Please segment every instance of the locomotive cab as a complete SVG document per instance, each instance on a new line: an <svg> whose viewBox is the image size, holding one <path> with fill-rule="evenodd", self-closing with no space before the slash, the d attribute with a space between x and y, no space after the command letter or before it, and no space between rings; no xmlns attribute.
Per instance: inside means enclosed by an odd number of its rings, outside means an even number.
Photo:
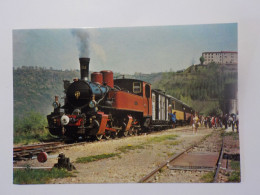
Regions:
<svg viewBox="0 0 260 195"><path fill-rule="evenodd" d="M115 86L119 87L120 90L135 94L141 96L150 98L150 91L151 87L150 84L140 80L132 79L116 79L115 81L114 79Z"/></svg>

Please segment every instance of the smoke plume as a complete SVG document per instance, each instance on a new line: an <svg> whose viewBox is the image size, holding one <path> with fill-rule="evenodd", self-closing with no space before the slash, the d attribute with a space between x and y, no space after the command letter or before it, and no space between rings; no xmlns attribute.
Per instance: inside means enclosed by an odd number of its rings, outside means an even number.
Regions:
<svg viewBox="0 0 260 195"><path fill-rule="evenodd" d="M79 57L90 57L89 42L89 35L87 31L85 30L87 29L74 29L73 31L72 29L72 34L77 40L77 44L79 52Z"/></svg>

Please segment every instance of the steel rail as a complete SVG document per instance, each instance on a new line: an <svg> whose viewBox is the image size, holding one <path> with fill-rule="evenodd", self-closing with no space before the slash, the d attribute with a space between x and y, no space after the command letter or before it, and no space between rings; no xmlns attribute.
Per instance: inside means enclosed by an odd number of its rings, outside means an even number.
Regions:
<svg viewBox="0 0 260 195"><path fill-rule="evenodd" d="M159 167L158 167L138 181L138 183L143 183L147 181L149 179L156 173L167 165L171 162L175 160L182 155L198 145L202 142L209 136L211 136L213 132L212 133L205 136L199 141L192 144L181 152L172 156L171 158L164 162L159 165Z"/></svg>
<svg viewBox="0 0 260 195"><path fill-rule="evenodd" d="M18 160L23 160L30 159L34 156L40 153L41 152L45 152L49 153L62 148L70 147L79 145L88 144L87 142L83 142L77 143L69 144L57 145L62 143L61 142L55 142L52 146L51 143L47 144L43 144L31 145L29 147L25 146L17 147L14 149L17 150L13 152L13 160L17 161ZM22 148L19 150L17 149Z"/></svg>
<svg viewBox="0 0 260 195"><path fill-rule="evenodd" d="M17 161L18 160L24 160L29 159L43 151L46 152L51 152L58 149L74 146L79 145L87 144L93 142L83 142L68 144L62 144L62 142L51 142L49 143L38 144L32 145L27 145L16 147L13 148L13 160ZM185 131L190 130L190 129L186 127L181 127L183 128L179 128L173 129L176 131ZM148 132L150 135L150 133L153 134L161 133L161 131L156 131L154 132ZM126 138L128 137L123 137L123 139ZM107 141L109 141L108 139Z"/></svg>
<svg viewBox="0 0 260 195"><path fill-rule="evenodd" d="M164 167L169 163L171 162L180 156L184 153L188 151L189 150L194 147L193 145L191 146L180 153L177 154L172 157L168 160L160 164L159 167L158 167L151 172L140 180L139 179L138 183L143 183L145 182L150 178L156 173Z"/></svg>
<svg viewBox="0 0 260 195"><path fill-rule="evenodd" d="M45 146L56 145L61 144L61 142L52 142L48 143L39 144L31 145L27 145L15 147L13 148L13 152L16 152L24 150L29 150Z"/></svg>
<svg viewBox="0 0 260 195"><path fill-rule="evenodd" d="M218 176L221 165L222 157L223 159L224 147L224 138L222 138L222 142L221 149L218 161L217 166L214 177L213 182L214 183L218 182L217 181Z"/></svg>

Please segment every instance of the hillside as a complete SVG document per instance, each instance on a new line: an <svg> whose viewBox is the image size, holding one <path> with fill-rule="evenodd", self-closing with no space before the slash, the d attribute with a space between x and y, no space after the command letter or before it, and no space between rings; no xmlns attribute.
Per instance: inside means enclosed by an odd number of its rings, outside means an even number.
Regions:
<svg viewBox="0 0 260 195"><path fill-rule="evenodd" d="M237 70L233 67L228 67L212 64L207 66L192 66L183 71L146 74L136 73L133 75L123 75L127 78L131 78L143 80L152 84L154 88L158 88L190 105L199 111L204 113L217 112L225 109L223 103L226 98L235 98L237 90ZM58 95L62 104L63 104L63 100L61 98L64 96L63 91L63 80L68 80L72 81L74 77L79 77L80 74L78 70L63 71L36 67L22 67L13 70L14 102L14 117L22 117L26 112L33 111L45 115L53 111L52 104L55 95ZM123 76L115 72L114 77L117 78Z"/></svg>
<svg viewBox="0 0 260 195"><path fill-rule="evenodd" d="M154 88L158 88L163 90L167 93L179 99L195 108L199 112L207 114L221 114L221 112L228 112L224 102L228 99L236 99L238 77L237 70L237 66L223 66L213 63L206 66L195 65L197 66L191 66L185 70L180 72L168 72L163 74L162 79L154 83Z"/></svg>
<svg viewBox="0 0 260 195"><path fill-rule="evenodd" d="M64 96L63 89L63 80L68 80L72 81L73 78L80 77L80 74L78 70L70 70L65 71L59 70L48 69L36 67L23 67L19 68L13 69L13 76L14 98L14 113L15 117L22 117L26 113L30 111L41 113L43 116L49 113L53 110L52 105L55 95L58 95L62 104L63 104L63 99L60 99ZM133 74L135 75L125 75L125 78L131 78L140 79L150 83L160 80L163 73L144 74L138 73ZM121 77L120 73L115 73L113 77L117 78Z"/></svg>
<svg viewBox="0 0 260 195"><path fill-rule="evenodd" d="M13 70L13 76L14 98L14 115L19 117L23 116L26 112L33 111L38 112L42 114L46 114L53 110L52 103L56 94L60 97L63 97L63 80L71 80L76 77L79 77L79 71L66 71L47 69L35 67L23 67L19 68Z"/></svg>

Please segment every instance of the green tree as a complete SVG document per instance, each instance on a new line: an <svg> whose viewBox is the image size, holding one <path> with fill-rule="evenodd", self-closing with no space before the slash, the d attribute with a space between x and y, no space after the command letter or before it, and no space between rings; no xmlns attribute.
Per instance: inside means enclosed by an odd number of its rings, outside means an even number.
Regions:
<svg viewBox="0 0 260 195"><path fill-rule="evenodd" d="M202 57L201 55L200 60L201 65L203 65L203 64L205 60L203 56Z"/></svg>
<svg viewBox="0 0 260 195"><path fill-rule="evenodd" d="M25 113L24 117L20 118L21 119L15 118L14 123L14 128L15 134L25 134L30 133L28 134L37 133L42 133L47 125L47 121L45 117L40 114L36 112L31 111L26 113Z"/></svg>

